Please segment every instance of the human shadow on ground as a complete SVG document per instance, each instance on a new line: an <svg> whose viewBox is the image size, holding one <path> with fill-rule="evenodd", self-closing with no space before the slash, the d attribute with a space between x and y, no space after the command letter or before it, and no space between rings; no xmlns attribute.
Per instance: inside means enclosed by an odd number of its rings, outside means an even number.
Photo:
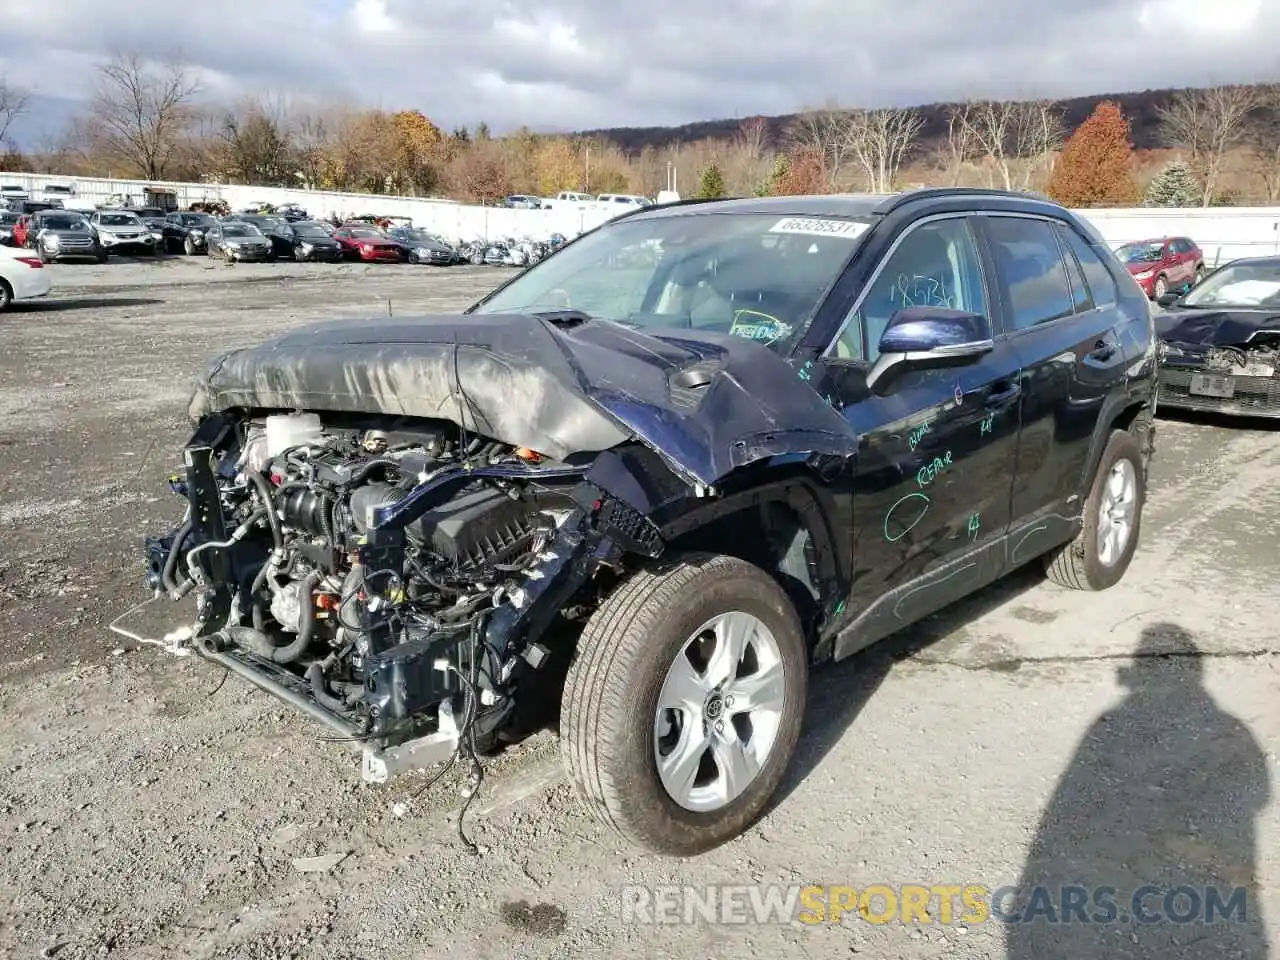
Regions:
<svg viewBox="0 0 1280 960"><path fill-rule="evenodd" d="M1202 654L1190 634L1177 624L1161 623L1145 628L1132 660L1117 671L1126 699L1093 722L1045 807L1016 891L993 892L993 915L1006 922L1008 960L1102 960L1199 958L1265 960L1270 954L1257 883L1255 820L1268 803L1270 788L1265 755L1243 722L1222 710L1202 686Z"/></svg>

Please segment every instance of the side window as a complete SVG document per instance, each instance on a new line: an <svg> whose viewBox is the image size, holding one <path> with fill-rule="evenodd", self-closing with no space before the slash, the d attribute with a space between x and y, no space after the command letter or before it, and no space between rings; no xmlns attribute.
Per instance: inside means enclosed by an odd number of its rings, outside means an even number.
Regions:
<svg viewBox="0 0 1280 960"><path fill-rule="evenodd" d="M834 357L872 362L879 356L879 341L893 313L906 307L933 306L989 315L981 265L970 223L965 217L929 222L910 230L893 251L841 332L831 350Z"/></svg>
<svg viewBox="0 0 1280 960"><path fill-rule="evenodd" d="M1075 310L1067 273L1052 226L1046 221L1005 216L990 216L986 221L998 278L1003 290L1012 330L1021 330L1072 315Z"/></svg>
<svg viewBox="0 0 1280 960"><path fill-rule="evenodd" d="M1114 306L1118 301L1118 292L1115 280L1106 266L1088 242L1073 229L1062 227L1059 235L1066 240L1068 248L1073 252L1083 270L1094 306L1099 307Z"/></svg>
<svg viewBox="0 0 1280 960"><path fill-rule="evenodd" d="M1065 228L1061 226L1055 225L1055 232L1058 238L1060 251L1067 271L1075 312L1079 313L1086 312L1094 308L1081 268L1074 254L1071 250L1064 236Z"/></svg>

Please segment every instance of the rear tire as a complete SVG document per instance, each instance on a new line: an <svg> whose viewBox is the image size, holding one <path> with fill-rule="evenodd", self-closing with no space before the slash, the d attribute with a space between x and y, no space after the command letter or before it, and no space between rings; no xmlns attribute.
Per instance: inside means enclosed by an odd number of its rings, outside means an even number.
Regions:
<svg viewBox="0 0 1280 960"><path fill-rule="evenodd" d="M183 251L187 256L195 255L196 251L195 246L189 236L183 240Z"/></svg>
<svg viewBox="0 0 1280 960"><path fill-rule="evenodd" d="M8 310L13 302L13 292L12 288L7 281L0 279L0 312Z"/></svg>
<svg viewBox="0 0 1280 960"><path fill-rule="evenodd" d="M1205 274L1205 269L1202 263L1196 267L1192 283L1193 287L1199 284L1203 279Z"/></svg>
<svg viewBox="0 0 1280 960"><path fill-rule="evenodd" d="M1131 561L1139 540L1142 510L1145 504L1145 473L1142 451L1136 438L1129 432L1117 430L1112 432L1100 460L1083 510L1084 522L1080 534L1072 542L1044 558L1046 575L1053 582L1068 589L1100 591L1115 585L1123 576ZM1114 534L1120 527L1120 516L1129 517L1122 543L1117 544ZM1109 542L1106 535L1111 530L1113 537Z"/></svg>
<svg viewBox="0 0 1280 960"><path fill-rule="evenodd" d="M764 571L737 558L701 554L635 573L613 592L589 620L568 671L561 713L562 758L579 799L596 818L632 844L666 855L691 856L719 846L744 832L760 815L781 781L799 735L806 700L808 652L797 614L783 589ZM678 673L698 680L687 703L702 705L689 710L661 708ZM716 659L731 635L746 639L737 648L748 651L743 658ZM711 632L714 623L751 625L740 633ZM674 793L663 781L673 782L681 765L686 772L683 790ZM696 649L707 654L701 667L688 653ZM691 760L679 764L677 752ZM734 692L742 701L733 709Z"/></svg>
<svg viewBox="0 0 1280 960"><path fill-rule="evenodd" d="M1167 279L1164 275L1160 275L1156 279L1153 287L1154 299L1158 300L1167 293L1168 289Z"/></svg>

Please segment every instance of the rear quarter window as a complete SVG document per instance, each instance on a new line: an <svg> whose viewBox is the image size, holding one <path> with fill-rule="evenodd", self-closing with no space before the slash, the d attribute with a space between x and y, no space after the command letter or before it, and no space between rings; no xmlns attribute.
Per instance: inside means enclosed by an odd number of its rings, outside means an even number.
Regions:
<svg viewBox="0 0 1280 960"><path fill-rule="evenodd" d="M1075 229L1064 226L1059 228L1060 235L1079 263L1084 273L1094 305L1098 307L1114 306L1118 301L1118 290L1115 280L1110 271L1097 252Z"/></svg>

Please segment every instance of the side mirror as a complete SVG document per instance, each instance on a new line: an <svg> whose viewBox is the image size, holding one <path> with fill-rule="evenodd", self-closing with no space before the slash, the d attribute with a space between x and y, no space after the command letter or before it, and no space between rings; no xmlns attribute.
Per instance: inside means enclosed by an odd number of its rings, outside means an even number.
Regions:
<svg viewBox="0 0 1280 960"><path fill-rule="evenodd" d="M878 357L867 376L867 387L874 391L888 382L889 375L910 370L939 368L967 364L992 351L994 343L990 320L983 315L935 307L911 307L894 312L880 340Z"/></svg>
<svg viewBox="0 0 1280 960"><path fill-rule="evenodd" d="M1162 307L1169 307L1174 305L1180 298L1181 294L1174 292L1166 292L1157 299L1157 303Z"/></svg>

